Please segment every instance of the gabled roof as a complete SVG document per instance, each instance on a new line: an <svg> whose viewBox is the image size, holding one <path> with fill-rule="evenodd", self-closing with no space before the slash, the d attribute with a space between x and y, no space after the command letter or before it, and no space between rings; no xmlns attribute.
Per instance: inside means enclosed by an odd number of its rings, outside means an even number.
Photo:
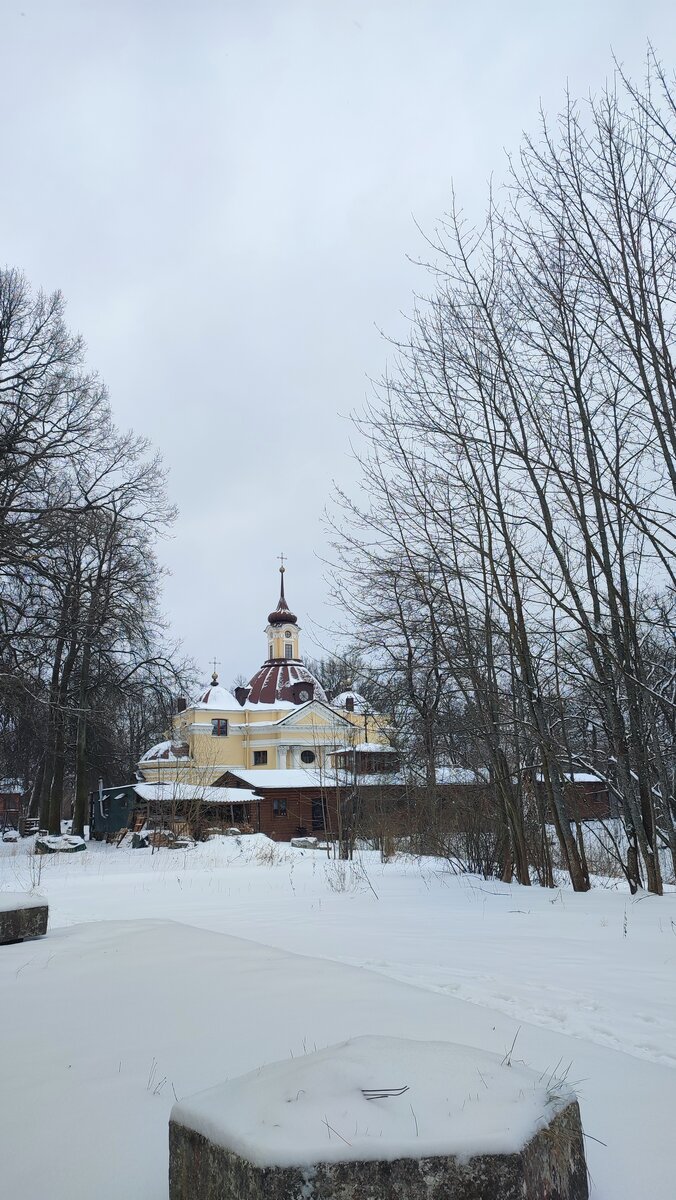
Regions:
<svg viewBox="0 0 676 1200"><path fill-rule="evenodd" d="M259 768L250 769L228 768L227 774L240 780L258 791L263 790L310 788L315 789L324 786L331 786L331 778L324 778L320 772L314 769L292 768L281 769Z"/></svg>
<svg viewBox="0 0 676 1200"><path fill-rule="evenodd" d="M251 801L256 802L262 798L252 790L228 787L205 786L175 782L164 782L157 784L136 784L134 790L139 797L148 802L156 801L168 803L173 801L177 802L213 804L240 804Z"/></svg>

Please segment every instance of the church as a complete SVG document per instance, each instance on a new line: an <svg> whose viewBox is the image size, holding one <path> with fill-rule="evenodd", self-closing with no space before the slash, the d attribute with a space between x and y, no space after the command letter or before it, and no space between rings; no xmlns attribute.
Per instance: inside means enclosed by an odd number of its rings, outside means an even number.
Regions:
<svg viewBox="0 0 676 1200"><path fill-rule="evenodd" d="M245 826L284 841L305 834L334 834L341 795L358 776L397 770L397 755L389 743L385 718L371 711L362 697L353 691L328 699L321 685L303 663L300 647L300 627L285 598L284 565L280 566L280 600L269 614L265 630L267 658L245 686L234 688L234 694L220 684L215 670L209 685L192 701L179 698L170 738L146 751L138 764L135 794L149 805L199 806L225 824Z"/></svg>

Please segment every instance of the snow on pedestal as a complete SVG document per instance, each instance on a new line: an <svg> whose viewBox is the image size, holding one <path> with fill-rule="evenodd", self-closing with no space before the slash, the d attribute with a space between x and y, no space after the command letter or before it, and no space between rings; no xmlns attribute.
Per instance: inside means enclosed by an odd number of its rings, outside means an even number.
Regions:
<svg viewBox="0 0 676 1200"><path fill-rule="evenodd" d="M453 1044L365 1036L299 1058L267 1066L174 1105L170 1125L170 1200L342 1200L388 1200L406 1195L407 1200L574 1200L587 1200L588 1192L579 1110L575 1097L567 1088L489 1053Z"/></svg>
<svg viewBox="0 0 676 1200"><path fill-rule="evenodd" d="M8 944L43 935L47 932L48 908L46 899L40 895L14 892L0 892L0 944Z"/></svg>
<svg viewBox="0 0 676 1200"><path fill-rule="evenodd" d="M46 835L38 836L35 843L35 854L68 853L86 851L86 842L81 836L75 835L63 835Z"/></svg>

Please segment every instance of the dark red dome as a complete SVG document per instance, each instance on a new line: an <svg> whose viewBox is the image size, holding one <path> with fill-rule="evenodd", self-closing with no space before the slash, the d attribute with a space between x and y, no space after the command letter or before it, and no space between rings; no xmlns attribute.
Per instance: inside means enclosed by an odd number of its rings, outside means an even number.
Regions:
<svg viewBox="0 0 676 1200"><path fill-rule="evenodd" d="M319 681L300 662L287 662L279 660L269 660L256 673L249 682L246 702L253 704L274 704L280 701L289 702L293 704L303 704L314 698L326 703L326 695Z"/></svg>

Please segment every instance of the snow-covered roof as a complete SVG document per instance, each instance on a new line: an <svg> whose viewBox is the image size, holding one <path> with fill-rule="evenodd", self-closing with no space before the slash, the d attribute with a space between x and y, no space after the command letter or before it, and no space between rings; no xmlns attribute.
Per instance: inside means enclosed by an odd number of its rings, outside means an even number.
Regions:
<svg viewBox="0 0 676 1200"><path fill-rule="evenodd" d="M446 765L436 767L435 774L437 783L442 784L446 784L467 785L484 783L488 781L488 772L484 769L476 770L462 767Z"/></svg>
<svg viewBox="0 0 676 1200"><path fill-rule="evenodd" d="M167 782L158 784L137 784L135 788L136 794L142 799L148 802L156 801L167 803L174 801L187 803L200 802L206 804L240 804L251 801L259 801L260 797L252 791L240 788L207 786L192 784Z"/></svg>
<svg viewBox="0 0 676 1200"><path fill-rule="evenodd" d="M326 776L314 769L292 768L285 769L257 768L251 769L229 768L230 774L259 789L305 788L317 788L325 785L329 786L333 781L330 776Z"/></svg>
<svg viewBox="0 0 676 1200"><path fill-rule="evenodd" d="M189 706L190 708L225 711L241 711L241 706L233 694L221 685L216 683L208 686Z"/></svg>
<svg viewBox="0 0 676 1200"><path fill-rule="evenodd" d="M414 786L419 786L417 781L413 781L401 771L375 772L364 773L355 775L348 771L339 773L339 781L342 786L350 787L355 785L359 787L380 787L403 786L413 783Z"/></svg>
<svg viewBox="0 0 676 1200"><path fill-rule="evenodd" d="M367 1036L273 1063L176 1103L170 1118L258 1166L301 1167L321 1162L410 1159L452 1155L466 1157L512 1153L523 1148L574 1097L567 1086L501 1055L458 1044L378 1036ZM339 1135L327 1138L330 1129Z"/></svg>
<svg viewBox="0 0 676 1200"><path fill-rule="evenodd" d="M349 768L342 766L334 769L331 774L331 780L347 787L356 785L362 787L404 787L421 788L426 782L423 772L409 768L405 771L398 769L391 771L386 770L387 765L384 760L381 771L355 774ZM436 782L441 785L465 785L469 786L486 784L489 774L483 769L477 771L460 767L441 766L436 768ZM394 753L391 747L382 747Z"/></svg>
<svg viewBox="0 0 676 1200"><path fill-rule="evenodd" d="M360 694L353 690L346 690L333 697L330 703L333 707L346 709L348 700L352 700L354 706L353 711L359 713L363 713L367 711L369 707L365 698Z"/></svg>
<svg viewBox="0 0 676 1200"><path fill-rule="evenodd" d="M346 747L346 750L338 751L338 753L344 753L348 750L353 750L360 753L397 753L391 745L387 744L372 742L363 742L352 746Z"/></svg>
<svg viewBox="0 0 676 1200"><path fill-rule="evenodd" d="M188 757L189 753L189 747L184 743L175 743L170 740L166 740L152 747L146 751L139 762L148 762L157 760L170 761L176 761Z"/></svg>
<svg viewBox="0 0 676 1200"><path fill-rule="evenodd" d="M571 772L562 772L565 781L576 783L595 783L603 785L607 781L601 776L590 772L578 771ZM535 778L537 782L544 782L544 774L541 772L537 772Z"/></svg>

